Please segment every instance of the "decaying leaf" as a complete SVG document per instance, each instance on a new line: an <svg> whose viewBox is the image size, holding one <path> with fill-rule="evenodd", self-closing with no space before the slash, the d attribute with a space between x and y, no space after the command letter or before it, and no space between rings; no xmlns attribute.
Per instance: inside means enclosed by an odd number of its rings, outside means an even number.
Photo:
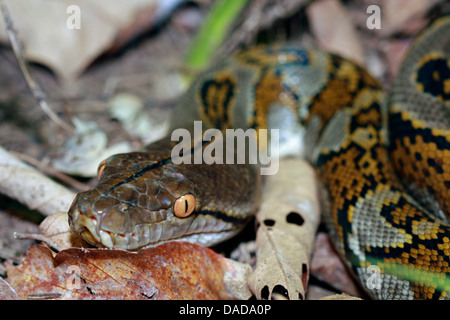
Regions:
<svg viewBox="0 0 450 320"><path fill-rule="evenodd" d="M247 276L250 266L237 265L210 249L197 244L176 241L163 244L134 253L121 250L89 249L75 248L64 250L55 255L48 247L37 245L30 248L18 266L7 264L8 283L15 289L21 299L117 299L131 299L135 300L156 299L228 299L248 297L248 290L242 283Z"/></svg>
<svg viewBox="0 0 450 320"><path fill-rule="evenodd" d="M360 64L364 65L365 60L364 51L360 42L358 39L356 31L352 21L343 5L337 0L323 0L312 3L307 10L310 21L312 32L316 38L320 46L325 50L339 54Z"/></svg>
<svg viewBox="0 0 450 320"><path fill-rule="evenodd" d="M41 63L51 68L60 78L68 80L75 78L100 55L110 48L119 47L131 39L135 34L148 29L162 18L180 1L176 0L110 0L107 5L101 4L97 1L85 0L6 0L6 4L10 10L12 19L25 48L25 56L31 61ZM8 43L3 19L0 19L0 41Z"/></svg>
<svg viewBox="0 0 450 320"><path fill-rule="evenodd" d="M264 192L261 207L257 217L259 226L256 239L257 249L256 254L257 258L255 270L249 280L249 285L252 291L258 299L272 297L272 294L279 294L290 299L304 299L310 270L310 260L314 242L314 236L320 220L320 215L318 202L315 173L311 166L306 161L299 159L284 159L280 161L278 174L268 176L265 187L269 192Z"/></svg>
<svg viewBox="0 0 450 320"><path fill-rule="evenodd" d="M332 284L333 287L338 290L353 296L357 296L361 294L358 288L355 284L354 279L346 267L333 247L329 235L323 232L319 232L316 236L315 248L311 263L311 273L318 279L326 283Z"/></svg>
<svg viewBox="0 0 450 320"><path fill-rule="evenodd" d="M45 215L49 215L55 212L68 210L76 194L42 174L37 170L21 161L0 147L0 192L28 206L29 208L38 210Z"/></svg>

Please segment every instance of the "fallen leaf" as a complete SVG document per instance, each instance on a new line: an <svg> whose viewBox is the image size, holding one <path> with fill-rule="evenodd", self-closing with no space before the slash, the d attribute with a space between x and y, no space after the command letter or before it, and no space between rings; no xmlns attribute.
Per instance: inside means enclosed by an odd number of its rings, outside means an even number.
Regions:
<svg viewBox="0 0 450 320"><path fill-rule="evenodd" d="M340 55L356 62L361 65L365 65L365 60L364 51L360 42L358 39L356 31L348 13L342 4L337 0L320 0L312 3L307 9L308 16L310 21L312 32L316 38L320 47L326 50Z"/></svg>
<svg viewBox="0 0 450 320"><path fill-rule="evenodd" d="M387 73L389 77L393 80L397 75L401 65L405 58L411 46L413 38L409 39L392 39L386 43L386 45L384 48L385 59L387 67Z"/></svg>
<svg viewBox="0 0 450 320"><path fill-rule="evenodd" d="M381 4L382 12L382 26L381 30L384 36L390 35L402 31L408 33L415 33L424 28L427 22L425 18L425 13L429 11L429 9L439 2L439 0L431 0L427 1L419 0L401 0L391 1L383 0Z"/></svg>
<svg viewBox="0 0 450 320"><path fill-rule="evenodd" d="M25 56L30 61L41 63L49 67L62 79L71 80L75 78L100 55L110 49L116 49L125 44L137 34L148 29L167 15L180 0L163 1L155 0L109 0L107 5L101 4L97 1L87 0L6 0L14 25L25 48ZM0 42L9 43L3 19L0 19ZM69 9L74 5L79 7L79 26L76 25L77 12ZM76 28L68 27L72 22Z"/></svg>
<svg viewBox="0 0 450 320"><path fill-rule="evenodd" d="M260 210L257 214L258 229L256 239L256 267L249 279L249 287L258 299L268 299L277 294L290 299L304 299L310 272L310 262L314 241L314 236L320 220L320 213L317 192L316 176L313 168L303 159L280 159L278 174L267 176L265 187L268 192L264 192Z"/></svg>
<svg viewBox="0 0 450 320"><path fill-rule="evenodd" d="M328 290L318 285L312 284L311 283L308 287L308 290L306 295L306 299L309 300L318 300L322 298L327 297L331 295L335 294L335 292Z"/></svg>
<svg viewBox="0 0 450 320"><path fill-rule="evenodd" d="M333 249L330 236L323 232L319 232L316 237L315 248L311 263L311 273L318 279L331 285L336 289L346 293L350 295L357 296L361 294L356 286L352 276L347 269L335 250Z"/></svg>
<svg viewBox="0 0 450 320"><path fill-rule="evenodd" d="M70 248L55 255L48 247L37 245L30 248L18 266L7 263L6 267L9 283L16 291L21 299L80 299L84 300L99 299L131 299L135 300L158 299L230 299L248 296L244 291L249 290L239 285L246 276L249 266L236 267L237 262L232 262L210 249L197 244L176 241L163 244L134 253L121 250L89 249Z"/></svg>
<svg viewBox="0 0 450 320"><path fill-rule="evenodd" d="M58 211L68 211L69 208L76 194L42 174L37 170L23 162L0 147L0 192L26 205L31 209L39 210L43 215L49 215Z"/></svg>

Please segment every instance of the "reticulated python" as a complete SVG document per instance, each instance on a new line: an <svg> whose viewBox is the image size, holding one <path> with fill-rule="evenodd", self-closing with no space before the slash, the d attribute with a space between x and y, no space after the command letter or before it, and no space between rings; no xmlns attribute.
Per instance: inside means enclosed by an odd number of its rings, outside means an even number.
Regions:
<svg viewBox="0 0 450 320"><path fill-rule="evenodd" d="M203 120L203 128L276 128L280 130L281 144L290 143L290 136L305 134L307 153L326 192L325 218L335 244L369 293L381 299L449 299L448 282L450 278L450 228L446 219L450 214L450 16L444 16L433 23L418 38L404 62L389 97L385 97L380 85L365 70L350 62L331 54L289 46L259 47L247 50L225 60L199 76L177 106L171 128L191 127L194 120ZM254 166L245 164L173 164L171 151L175 144L169 136L147 147L145 151L116 155L105 160L99 167L99 181L96 187L77 196L69 212L71 227L95 246L133 250L171 240L187 240L209 245L222 241L239 232L245 223L258 209L261 179ZM375 265L381 273L381 287L367 288L370 275L366 268Z"/></svg>

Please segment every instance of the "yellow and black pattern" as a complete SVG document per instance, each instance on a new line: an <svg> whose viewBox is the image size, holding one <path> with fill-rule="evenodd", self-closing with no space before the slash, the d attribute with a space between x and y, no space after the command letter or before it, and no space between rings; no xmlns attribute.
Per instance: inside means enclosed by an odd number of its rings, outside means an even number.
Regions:
<svg viewBox="0 0 450 320"><path fill-rule="evenodd" d="M278 126L281 132L293 123L304 125L316 137L310 158L325 189L329 203L324 214L333 241L362 284L372 296L382 299L450 299L450 227L446 219L450 213L450 56L450 37L440 36L450 34L450 16L444 16L431 25L420 36L405 61L387 99L380 84L363 69L339 57L319 51L307 50L292 46L257 47L238 54L199 76L177 106L171 127L188 126L195 120L202 120L211 128L271 128L269 117L288 113L295 120ZM252 191L259 182L245 167L181 166L174 166L169 158L149 165L147 155L141 154L143 168L138 179L115 182L119 186L134 190L139 182L143 190L146 182L139 178L161 174L156 170L162 170L166 184L158 187L174 197L186 193L179 181L187 184L192 190L203 189L202 195L208 199L200 225L218 229L218 235L213 240L206 230L206 244L226 239L220 233L227 228L227 237L240 230L241 225L233 227L233 214L239 212L243 219L255 212L260 197ZM196 237L204 237L192 220L180 220L172 217L169 207L165 217L153 218L161 226L158 233L168 240L185 237L187 223ZM108 242L105 246L121 248L123 242L111 242L109 236L96 234L94 219L101 221L101 214L83 203L75 203L70 211L86 217L83 223L71 220L73 229L86 230L89 226L96 243L102 243L104 237ZM381 273L379 286L370 286L373 266ZM133 234L138 248L151 245L163 238L145 241ZM120 236L128 235L123 224L113 225L121 231ZM132 217L126 222L134 227L136 221ZM146 215L134 207L141 220ZM90 204L98 201L85 196ZM152 150L162 149L156 142ZM174 229L174 220L180 226ZM110 189L109 185L97 187ZM198 185L190 186L197 179Z"/></svg>
<svg viewBox="0 0 450 320"><path fill-rule="evenodd" d="M326 213L331 233L336 243L360 279L363 286L373 295L385 299L449 299L450 259L450 228L440 213L449 214L450 160L449 107L444 82L448 73L449 53L428 55L426 50L433 51L440 45L449 49L449 43L432 36L450 29L450 18L444 17L445 23L439 21L428 29L416 46L420 53L414 47L393 89L393 93L389 100L392 104L389 116L390 155L386 150L383 132L384 114L380 89L365 73L358 70L349 78L360 79L355 91L351 84L346 92L342 85L340 97L349 100L348 96L352 96L351 107L345 107L331 117L321 139L316 164L318 175L325 185L331 199L330 212ZM367 272L369 266L377 266L381 272L381 287L369 289L367 284L372 274ZM405 192L404 185L409 186L415 181L415 195L426 195L427 199L414 198ZM336 135L344 137L337 141L331 138ZM437 119L440 112L448 116ZM415 70L415 73L404 75L409 70ZM325 89L318 96L320 102ZM346 80L349 84L358 82Z"/></svg>
<svg viewBox="0 0 450 320"><path fill-rule="evenodd" d="M250 123L252 128L268 128L267 115L275 104L294 110L298 121L307 126L312 118L318 118L320 135L315 147L313 161L320 179L326 188L330 202L330 211L325 213L330 232L339 249L366 288L371 274L367 271L370 266L377 266L381 273L381 288L368 289L371 295L384 299L437 299L448 298L448 283L450 279L450 253L449 248L450 228L431 214L421 199L417 199L405 192L404 181L416 180L419 188L431 188L435 197L429 201L442 211L447 212L450 167L447 163L450 150L448 143L448 128L440 122L435 129L426 127L429 122L416 119L417 113L410 113L408 109L398 112L398 103L388 116L385 106L385 95L379 83L362 68L340 57L317 51L275 46L254 48L237 55L225 66L234 68L235 72L246 70L254 75L251 83L245 86L251 97L248 102L253 110ZM436 62L431 55L417 61L415 90L420 94L434 95L439 107L446 101L445 84L439 82L439 86L424 80L425 76L431 76L434 82L446 79L446 70L443 66L442 55L436 56ZM434 104L423 104L421 113L433 114ZM388 148L386 127L389 122L390 127L391 153ZM317 82L309 90L305 90L315 78ZM234 105L229 109L240 108L244 106ZM431 71L430 67L438 67L438 71ZM236 98L245 92L236 92Z"/></svg>
<svg viewBox="0 0 450 320"><path fill-rule="evenodd" d="M450 32L449 16L445 16L433 23L431 27L425 30L414 45L404 62L397 79L394 83L390 103L391 107L389 120L390 126L391 155L395 168L401 175L410 190L422 204L435 213L443 219L450 218L450 174L448 170L450 163L450 58L448 37L439 37Z"/></svg>
<svg viewBox="0 0 450 320"><path fill-rule="evenodd" d="M232 116L230 112L231 107L234 103L234 97L239 89L237 86L237 81L234 74L225 70L226 71L218 72L212 78L203 81L198 91L198 97L203 119L210 127L217 128L231 128Z"/></svg>
<svg viewBox="0 0 450 320"><path fill-rule="evenodd" d="M282 104L289 108L297 108L297 114L307 114L300 121L305 124L314 117L319 118L322 132L315 148L314 164L320 179L326 187L330 201L330 212L325 213L333 240L371 295L384 299L449 299L448 282L450 278L450 229L434 211L449 212L448 203L449 199L450 151L448 128L443 118L426 121L415 117L424 113L431 114L447 102L448 84L446 85L448 61L441 55L427 55L416 61L415 85L407 90L434 96L435 104L427 103L419 106L422 110L418 113L394 105L388 119L381 87L365 70L337 56L327 55L322 67L327 75L309 98L305 97L295 85L289 85L289 74L284 63L273 63L277 61L293 61L285 58L285 52L292 52L296 49L274 47L270 49L253 50L239 55L235 62L243 68L255 68L260 63L253 89L256 127L266 128L265 116L274 103ZM404 190L410 179L417 182L417 188L431 189L426 193L433 195L426 201L416 199ZM299 51L295 54L302 57L303 68L311 67L321 54L315 51ZM372 274L367 271L370 266L377 266L381 273L381 288L368 288L367 284ZM387 147L386 125L389 121L391 153ZM309 80L301 77L298 86ZM431 26L428 32L438 32ZM290 99L281 101L283 94ZM426 126L438 122L434 128ZM415 102L405 97L408 103ZM431 81L424 78L431 77Z"/></svg>
<svg viewBox="0 0 450 320"><path fill-rule="evenodd" d="M441 102L450 101L450 68L448 59L444 56L437 53L429 53L419 61L417 70L414 76L414 78L416 85L417 91L425 94L429 94L435 97Z"/></svg>

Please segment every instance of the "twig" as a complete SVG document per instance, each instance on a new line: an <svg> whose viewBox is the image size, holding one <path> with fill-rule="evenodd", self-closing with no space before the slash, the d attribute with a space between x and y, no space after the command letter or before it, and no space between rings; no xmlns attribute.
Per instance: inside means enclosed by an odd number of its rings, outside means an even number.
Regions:
<svg viewBox="0 0 450 320"><path fill-rule="evenodd" d="M28 155L21 153L10 151L11 154L37 168L41 171L50 175L70 185L74 188L80 191L86 190L90 187L64 174L59 171L54 169L51 167L44 164L38 160Z"/></svg>
<svg viewBox="0 0 450 320"><path fill-rule="evenodd" d="M0 0L0 4L3 15L5 21L7 33L14 53L20 68L29 87L38 104L41 108L49 117L54 122L65 130L69 131L73 130L71 126L62 120L53 112L49 106L46 101L46 97L45 93L41 90L40 86L34 80L29 72L26 60L23 54L23 50L19 40L14 29L12 20L8 9L6 5L4 0Z"/></svg>

